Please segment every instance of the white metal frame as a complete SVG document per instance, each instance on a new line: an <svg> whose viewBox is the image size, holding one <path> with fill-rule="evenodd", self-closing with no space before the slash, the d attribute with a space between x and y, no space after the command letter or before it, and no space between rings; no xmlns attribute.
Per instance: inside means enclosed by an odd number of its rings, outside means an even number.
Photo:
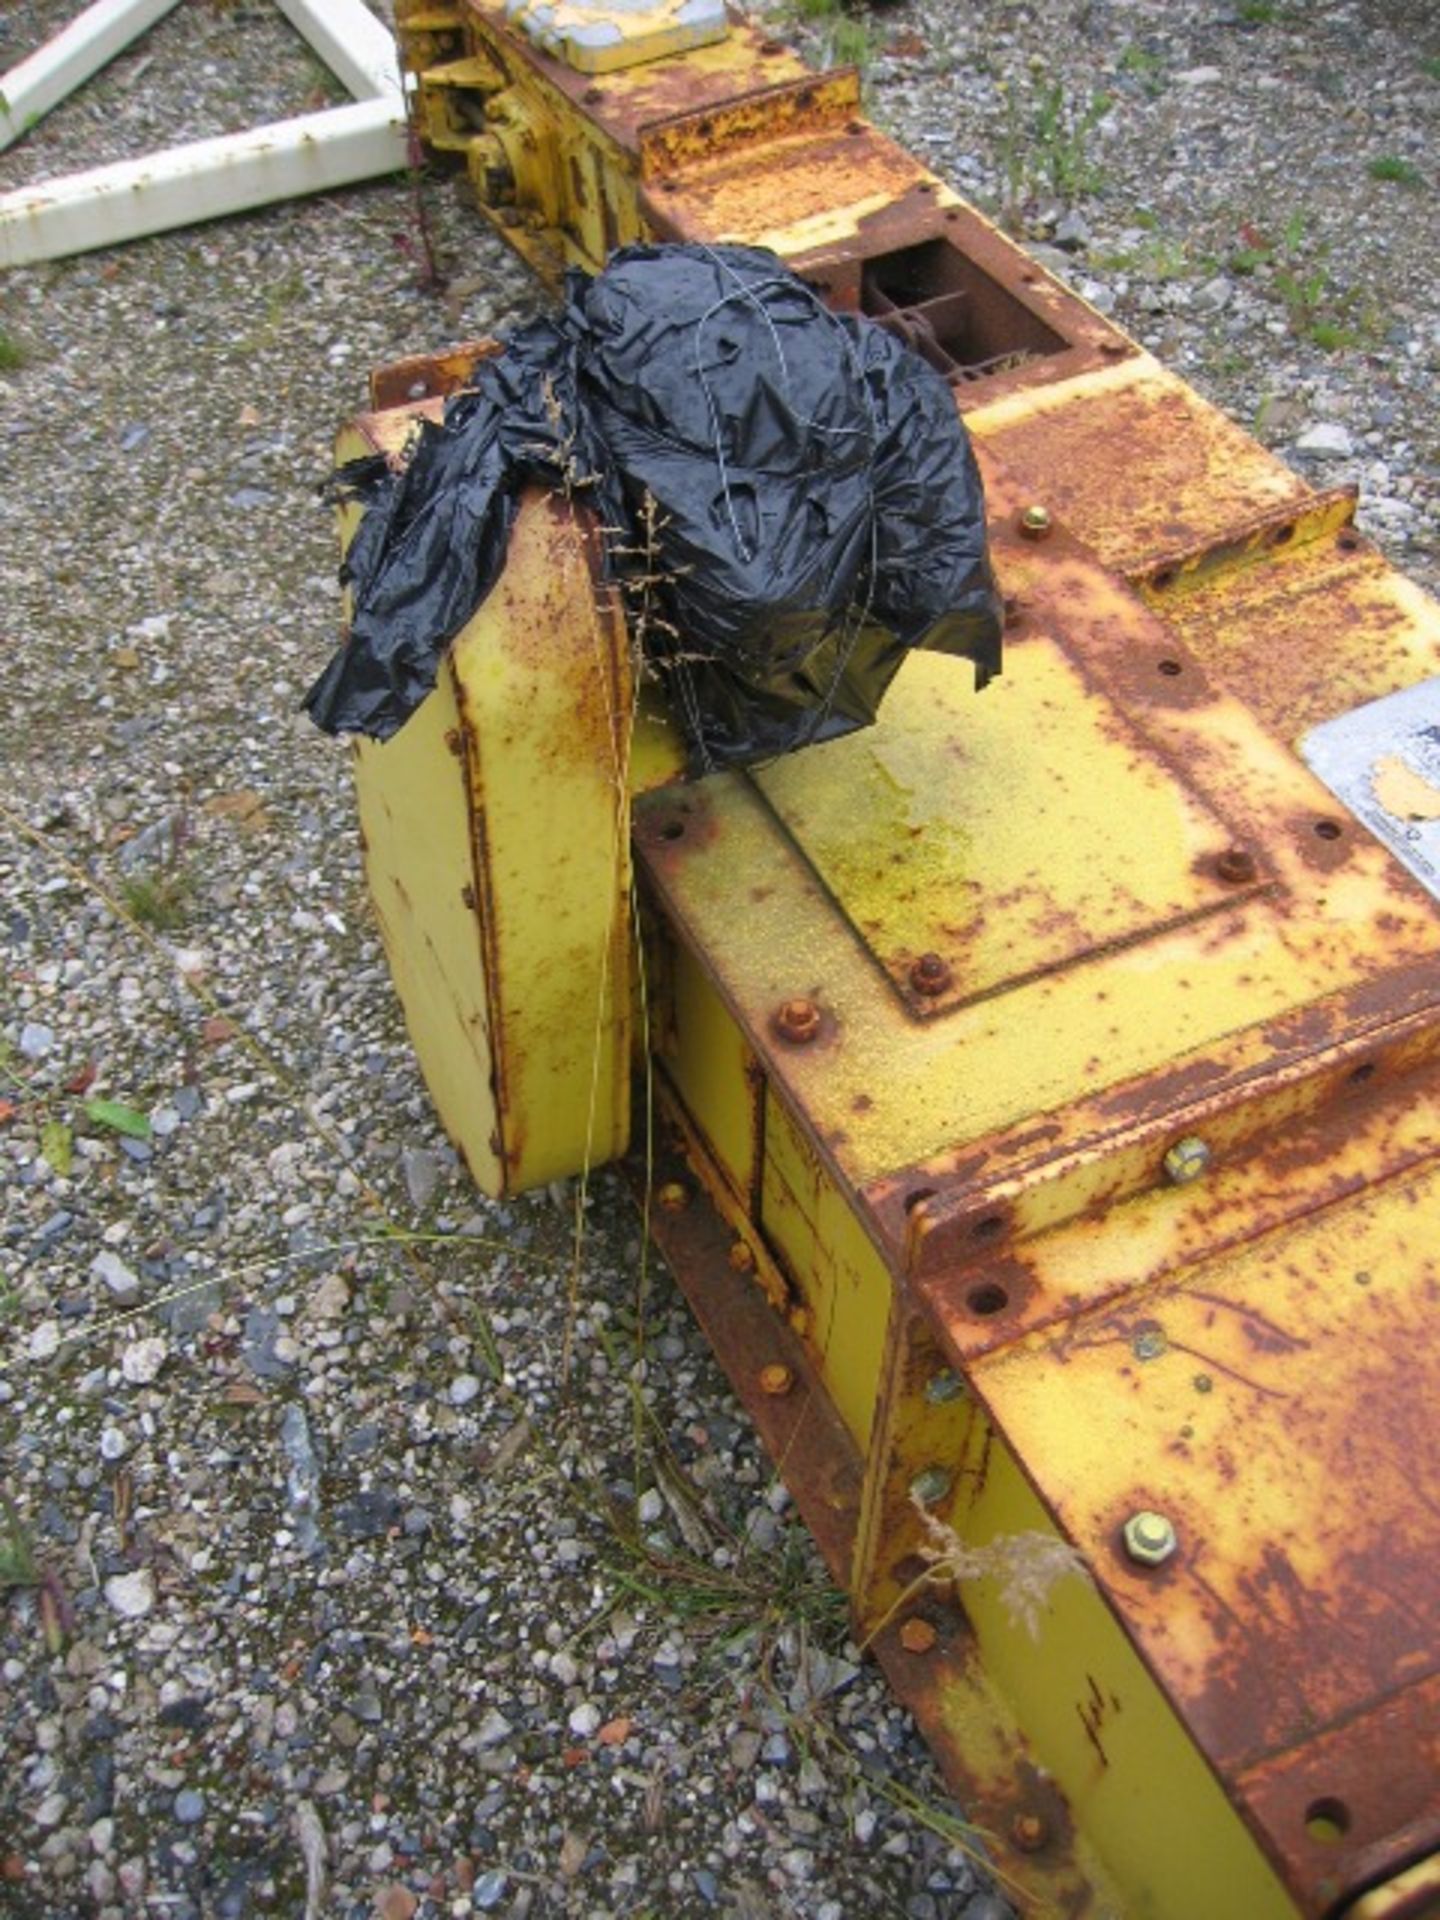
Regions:
<svg viewBox="0 0 1440 1920"><path fill-rule="evenodd" d="M276 0L280 9L353 95L355 103L43 182L0 195L0 267L18 265L119 243L156 232L397 171L407 164L407 134L403 86L392 36L361 0ZM175 6L179 0L97 0L61 33L0 79L0 151Z"/></svg>

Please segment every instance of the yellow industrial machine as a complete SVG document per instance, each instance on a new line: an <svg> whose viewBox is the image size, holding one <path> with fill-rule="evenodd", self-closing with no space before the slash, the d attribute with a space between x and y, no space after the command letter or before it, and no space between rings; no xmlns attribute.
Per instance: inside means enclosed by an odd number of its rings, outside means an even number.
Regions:
<svg viewBox="0 0 1440 1920"><path fill-rule="evenodd" d="M640 236L767 244L826 294L895 328L951 381L981 462L1008 626L1006 675L977 700L965 661L911 654L873 727L747 773L683 781L681 750L643 683L581 511L539 492L524 502L504 577L454 647L439 687L395 741L357 754L368 871L412 1036L441 1112L481 1186L510 1192L628 1152L632 1075L649 1075L665 1117L656 1165L640 1171L655 1233L898 1692L913 1710L1024 1912L1204 1920L1440 1914L1440 802L1440 611L1355 533L1349 494L1315 492L1037 265L862 116L853 73L815 74L747 24L685 5L400 4L425 140L462 158L484 209L547 278ZM386 368L344 447L404 455L411 422L467 377L474 349Z"/></svg>

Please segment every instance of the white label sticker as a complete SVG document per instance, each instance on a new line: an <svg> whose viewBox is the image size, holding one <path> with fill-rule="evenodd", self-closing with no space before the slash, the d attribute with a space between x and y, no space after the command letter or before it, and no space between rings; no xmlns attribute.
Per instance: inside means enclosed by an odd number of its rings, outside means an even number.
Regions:
<svg viewBox="0 0 1440 1920"><path fill-rule="evenodd" d="M1311 730L1298 744L1304 760L1329 789L1420 879L1430 892L1440 899L1440 679L1434 679L1368 704Z"/></svg>

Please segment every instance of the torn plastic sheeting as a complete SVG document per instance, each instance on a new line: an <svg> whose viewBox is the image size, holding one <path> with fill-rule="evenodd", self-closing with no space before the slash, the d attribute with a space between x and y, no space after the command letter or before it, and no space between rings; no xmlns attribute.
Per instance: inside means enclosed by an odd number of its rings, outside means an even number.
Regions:
<svg viewBox="0 0 1440 1920"><path fill-rule="evenodd" d="M389 738L431 689L444 652L500 576L521 488L536 481L588 504L605 532L607 572L624 587L631 614L688 740L693 771L753 763L869 723L906 650L917 645L971 658L980 686L999 668L1001 611L986 551L982 482L947 386L915 353L870 320L833 312L773 255L761 249L639 245L617 253L600 277L571 273L563 313L517 330L446 406L443 423L422 422L412 458L397 472L377 458L345 469L340 484L367 507L342 571L354 594L350 636L306 699L323 728Z"/></svg>

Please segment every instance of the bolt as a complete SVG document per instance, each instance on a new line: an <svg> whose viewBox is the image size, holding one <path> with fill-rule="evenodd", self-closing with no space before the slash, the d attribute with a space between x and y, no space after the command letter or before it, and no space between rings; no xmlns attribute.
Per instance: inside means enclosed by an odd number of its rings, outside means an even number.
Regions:
<svg viewBox="0 0 1440 1920"><path fill-rule="evenodd" d="M1212 1152L1207 1143L1197 1136L1186 1136L1173 1144L1164 1156L1163 1167L1168 1181L1177 1186L1191 1183L1204 1175L1211 1164Z"/></svg>
<svg viewBox="0 0 1440 1920"><path fill-rule="evenodd" d="M938 1637L935 1627L928 1620L915 1616L906 1620L900 1630L899 1637L902 1647L909 1653L920 1655L930 1652L936 1644Z"/></svg>
<svg viewBox="0 0 1440 1920"><path fill-rule="evenodd" d="M1138 1564L1150 1567L1160 1566L1177 1551L1178 1539L1174 1525L1166 1515L1152 1510L1142 1510L1128 1517L1123 1529L1123 1538L1126 1551L1130 1558Z"/></svg>
<svg viewBox="0 0 1440 1920"><path fill-rule="evenodd" d="M964 1383L953 1370L945 1369L933 1376L925 1387L925 1400L932 1405L948 1404L964 1396Z"/></svg>
<svg viewBox="0 0 1440 1920"><path fill-rule="evenodd" d="M949 1491L952 1483L951 1477L943 1468L932 1466L923 1470L912 1479L909 1490L912 1500L922 1506L933 1506L939 1503Z"/></svg>
<svg viewBox="0 0 1440 1920"><path fill-rule="evenodd" d="M460 757L462 753L462 742L458 728L451 728L446 730L444 740L447 749L453 756Z"/></svg>
<svg viewBox="0 0 1440 1920"><path fill-rule="evenodd" d="M730 1247L728 1257L729 1267L738 1272L748 1272L753 1271L755 1264L754 1252L744 1240L737 1240Z"/></svg>
<svg viewBox="0 0 1440 1920"><path fill-rule="evenodd" d="M476 908L476 893L472 885L468 883L462 885L460 892L462 903L466 909L473 912Z"/></svg>
<svg viewBox="0 0 1440 1920"><path fill-rule="evenodd" d="M1131 1343L1134 1356L1141 1361L1149 1361L1162 1357L1168 1350L1168 1341L1164 1333L1160 1328L1152 1326L1140 1329L1134 1336Z"/></svg>
<svg viewBox="0 0 1440 1920"><path fill-rule="evenodd" d="M1011 1838L1018 1849L1025 1852L1036 1852L1045 1842L1047 1835L1046 1824L1039 1814L1031 1812L1023 1812L1016 1815L1011 1824Z"/></svg>
<svg viewBox="0 0 1440 1920"><path fill-rule="evenodd" d="M933 952L928 952L921 955L912 965L909 971L910 982L915 991L926 996L935 996L943 993L950 986L952 978L951 969L941 956Z"/></svg>
<svg viewBox="0 0 1440 1920"><path fill-rule="evenodd" d="M1242 885L1252 882L1256 876L1256 863L1249 851L1240 847L1231 847L1222 852L1216 860L1216 871L1220 879L1227 884Z"/></svg>
<svg viewBox="0 0 1440 1920"><path fill-rule="evenodd" d="M676 1180L662 1185L656 1190L655 1198L657 1205L664 1211L674 1213L682 1211L689 1205L689 1194L685 1186Z"/></svg>
<svg viewBox="0 0 1440 1920"><path fill-rule="evenodd" d="M1024 508L1019 519L1019 529L1022 536L1028 539L1038 541L1047 537L1052 529L1052 520L1049 510L1041 504L1034 503Z"/></svg>
<svg viewBox="0 0 1440 1920"><path fill-rule="evenodd" d="M808 1044L817 1036L821 1023L820 1010L811 999L796 997L782 1003L774 1016L775 1027L780 1037L796 1045Z"/></svg>
<svg viewBox="0 0 1440 1920"><path fill-rule="evenodd" d="M782 1397L791 1391L795 1383L795 1375L792 1369L782 1364L771 1364L762 1368L758 1376L758 1382L762 1392L768 1396Z"/></svg>

